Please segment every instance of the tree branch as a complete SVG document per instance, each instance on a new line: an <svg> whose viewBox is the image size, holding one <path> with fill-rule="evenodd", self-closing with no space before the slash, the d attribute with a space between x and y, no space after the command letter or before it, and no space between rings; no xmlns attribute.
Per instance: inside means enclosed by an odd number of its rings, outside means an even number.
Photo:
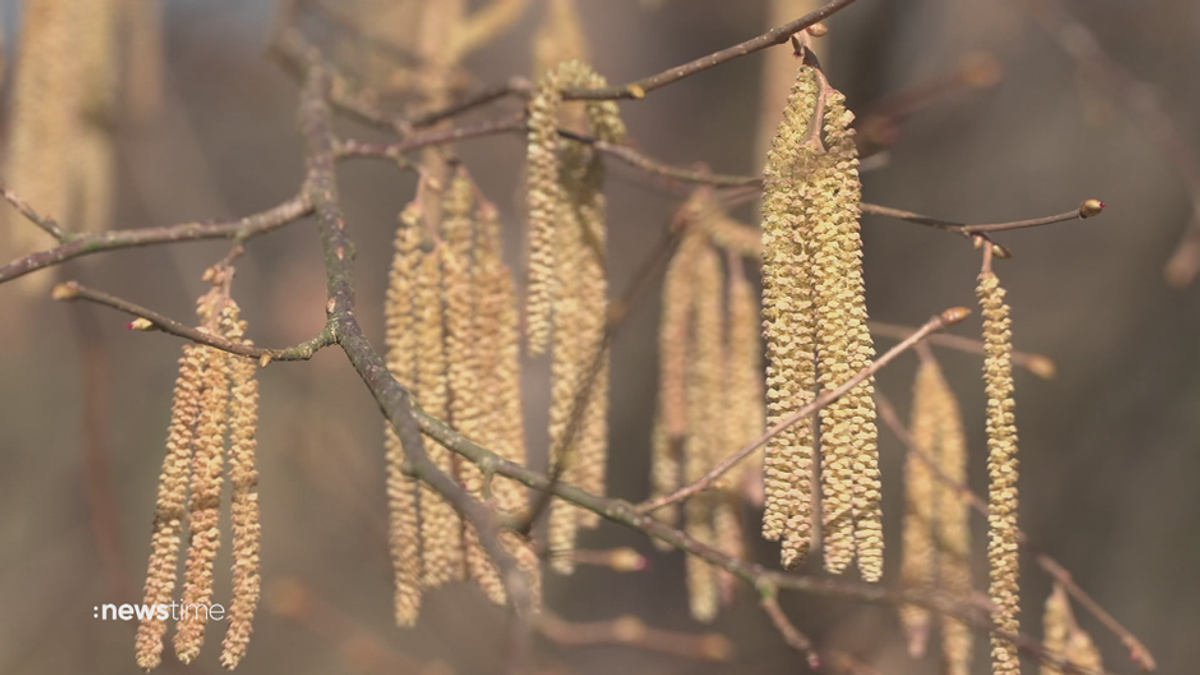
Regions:
<svg viewBox="0 0 1200 675"><path fill-rule="evenodd" d="M564 91L564 98L582 100L628 99L641 99L649 92L711 68L773 46L787 43L793 35L825 19L849 5L856 0L833 0L827 4L793 21L770 30L749 40L648 77L618 87L573 89Z"/></svg>
<svg viewBox="0 0 1200 675"><path fill-rule="evenodd" d="M71 235L61 246L31 254L0 267L0 284L32 272L89 254L116 249L208 239L232 239L244 241L297 220L311 213L312 208L306 195L302 193L266 210L236 220L207 223L191 222L167 227L115 230L100 233Z"/></svg>
<svg viewBox="0 0 1200 675"><path fill-rule="evenodd" d="M412 473L424 481L450 503L477 531L482 547L500 571L518 632L524 634L520 642L527 645L529 629L527 618L531 611L530 583L513 558L501 545L495 515L429 460L411 405L410 395L393 377L382 358L370 345L357 321L355 310L355 289L353 276L354 244L345 229L345 222L339 202L335 166L336 157L330 107L327 101L331 77L318 61L309 61L299 108L299 126L305 142L308 177L306 184L316 213L325 260L328 298L327 312L333 336L397 433Z"/></svg>
<svg viewBox="0 0 1200 675"><path fill-rule="evenodd" d="M63 301L84 300L107 306L145 321L145 324L131 323L129 328L140 330L158 330L244 357L264 358L268 361L285 361L308 360L319 350L335 343L332 332L328 327L312 339L293 347L278 349L264 348L233 342L209 332L192 327L153 311L112 295L86 287L75 281L70 281L57 285L52 291L53 299Z"/></svg>
<svg viewBox="0 0 1200 675"><path fill-rule="evenodd" d="M945 311L924 324L918 330L835 389L823 392L812 402L791 415L781 420L747 445L722 461L700 479L670 494L645 502L637 507L640 513L649 513L660 508L682 501L713 486L721 476L784 430L800 421L813 415L883 368L905 351L911 348L930 334L964 319L971 312L965 308L954 308Z"/></svg>

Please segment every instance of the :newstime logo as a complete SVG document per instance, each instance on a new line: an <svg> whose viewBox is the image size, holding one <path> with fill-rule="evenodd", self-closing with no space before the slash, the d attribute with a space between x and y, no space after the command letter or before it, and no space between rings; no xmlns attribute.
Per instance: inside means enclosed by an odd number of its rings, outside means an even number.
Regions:
<svg viewBox="0 0 1200 675"><path fill-rule="evenodd" d="M163 621L170 619L176 621L192 619L220 621L225 620L225 609L221 604L201 605L173 602L169 604L148 605L144 604L105 604L94 607L93 617L101 620L144 621L156 618Z"/></svg>

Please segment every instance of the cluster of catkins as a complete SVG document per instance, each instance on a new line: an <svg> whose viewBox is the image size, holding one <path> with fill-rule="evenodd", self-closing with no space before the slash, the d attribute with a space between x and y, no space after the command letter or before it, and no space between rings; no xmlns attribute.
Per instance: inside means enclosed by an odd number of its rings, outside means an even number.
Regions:
<svg viewBox="0 0 1200 675"><path fill-rule="evenodd" d="M612 101L578 103L564 103L563 90L606 86L603 79L579 60L564 61L544 72L529 105L527 198L530 258L526 306L529 351L535 356L551 348L550 462L563 481L597 494L604 494L608 428L607 282L605 273L606 209L602 191L605 167L593 149L582 143L561 138L558 127L575 128L610 144L623 141L626 130ZM599 516L556 499L550 505L548 534L552 567L563 574L573 571L572 556L578 528L598 526Z"/></svg>
<svg viewBox="0 0 1200 675"><path fill-rule="evenodd" d="M526 455L520 389L518 320L514 285L509 268L502 262L500 225L495 207L477 196L477 188L464 168L455 166L449 185L423 184L422 191L442 193L437 218L424 211L419 197L401 214L386 303L387 365L399 382L413 392L422 410L451 424L459 432L513 462L524 463ZM403 448L390 425L386 430L390 524L389 537L395 574L395 613L398 624L411 625L417 620L422 589L432 589L456 580L474 579L495 603L505 602L504 585L472 527L434 490L405 473ZM429 457L439 469L454 477L477 499L488 498L490 507L515 515L527 506L525 489L507 478L495 477L487 485L480 469L432 441L428 445ZM503 542L537 583L537 560L527 543L514 533L505 532Z"/></svg>
<svg viewBox="0 0 1200 675"><path fill-rule="evenodd" d="M763 257L763 323L768 355L767 380L768 425L774 425L813 401L819 389L833 389L870 364L873 357L872 339L867 328L859 227L860 186L851 114L845 107L842 93L829 89L820 70L804 64L800 69L765 167L762 215ZM869 378L823 409L815 426L806 420L789 427L768 442L764 466L765 507L762 536L782 542L782 563L791 568L804 560L814 539L814 475L820 476L820 524L826 569L838 574L856 559L863 578L876 582L882 574L883 545L873 386ZM819 438L821 470L815 471L813 456Z"/></svg>
<svg viewBox="0 0 1200 675"><path fill-rule="evenodd" d="M160 478L143 604L154 612L139 624L136 639L136 661L147 671L159 666L167 624L158 608L172 605L185 526L187 532L186 563L174 642L177 657L186 664L196 658L203 643L213 592L214 564L220 544L220 504L226 473L231 487L231 516L233 532L233 600L228 609L228 625L220 661L227 668L234 668L245 654L260 593L259 563L260 533L256 462L257 394L256 361L202 344L187 345L180 360L167 442L167 453ZM227 294L232 269L212 268L205 276L215 287L198 301L199 329L233 343L249 345L236 303Z"/></svg>
<svg viewBox="0 0 1200 675"><path fill-rule="evenodd" d="M969 505L952 486L967 483L967 454L965 433L957 400L932 356L924 353L913 388L911 433L913 449L906 458L905 481L906 512L904 516L901 573L904 587L926 591L941 588L958 598L968 598L972 591L970 550ZM948 675L969 675L973 648L973 638L970 628L957 619L943 614L941 618L942 638L942 659ZM927 608L903 604L900 608L901 623L908 637L910 654L916 659L924 655L931 630L932 616Z"/></svg>
<svg viewBox="0 0 1200 675"><path fill-rule="evenodd" d="M738 249L735 239L747 228L730 220L710 190L698 190L682 207L673 225L681 240L664 277L662 300L663 310L659 336L660 378L652 457L652 485L655 498L667 495L707 474L726 456L762 432L764 417L758 298L742 267L741 254L757 255L757 238ZM746 554L741 519L743 495L754 467L746 462L727 475L717 489L691 496L683 507L683 530L695 540L739 558ZM691 613L699 620L712 621L721 601L730 602L737 580L694 555L686 561ZM657 511L654 516L672 525L678 523L680 508L673 504ZM729 252L728 274L724 271L718 248Z"/></svg>

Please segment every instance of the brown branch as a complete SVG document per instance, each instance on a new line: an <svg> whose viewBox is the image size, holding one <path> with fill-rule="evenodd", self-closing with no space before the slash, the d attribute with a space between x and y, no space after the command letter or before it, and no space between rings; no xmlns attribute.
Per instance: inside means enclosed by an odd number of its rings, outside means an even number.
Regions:
<svg viewBox="0 0 1200 675"><path fill-rule="evenodd" d="M1119 638L1130 651L1131 659L1145 671L1156 670L1156 661L1145 645L1073 581L1073 577L1063 566L1033 543L1024 531L1018 529L1018 542L1033 554L1038 566L1049 576L1057 582L1107 629ZM900 419L889 398L877 389L875 396L879 417L905 447L906 451L916 456L926 465L937 480L954 491L958 496L986 518L989 514L987 502L965 485L956 481L947 475L932 457L916 446L907 427Z"/></svg>
<svg viewBox="0 0 1200 675"><path fill-rule="evenodd" d="M821 658L817 653L810 639L795 626L786 615L778 603L777 596L773 593L763 595L760 605L789 646L805 656L808 667L815 671L821 668Z"/></svg>
<svg viewBox="0 0 1200 675"><path fill-rule="evenodd" d="M236 220L206 223L192 222L167 227L117 230L93 234L73 235L61 246L31 254L0 267L0 284L32 272L59 264L68 260L99 252L125 248L222 238L243 241L293 222L309 214L312 209L306 195L300 194L266 210Z"/></svg>
<svg viewBox="0 0 1200 675"><path fill-rule="evenodd" d="M1042 649L1038 641L1024 635L1014 635L997 630L986 617L988 610L973 601L948 598L942 593L890 589L880 585L862 583L827 577L815 577L769 570L761 565L735 558L697 541L683 532L662 523L627 501L595 495L570 485L555 481L522 465L508 461L469 440L441 421L413 406L413 412L422 431L449 449L475 463L484 471L511 478L537 491L546 491L612 521L642 532L688 554L696 556L726 571L765 594L781 589L891 606L914 604L955 618L980 630L986 630L1014 643L1026 655L1075 675L1098 675L1068 663Z"/></svg>
<svg viewBox="0 0 1200 675"><path fill-rule="evenodd" d="M483 106L510 96L527 96L532 90L532 84L528 79L521 77L513 77L505 84L486 88L465 97L458 101L443 108L427 112L412 118L411 122L412 126L417 128L431 125L443 120L457 116L474 109Z"/></svg>
<svg viewBox="0 0 1200 675"><path fill-rule="evenodd" d="M914 346L930 334L964 319L971 312L965 308L952 308L931 319L914 333L835 389L824 391L811 403L773 425L758 437L732 455L723 460L700 479L670 494L645 502L637 507L640 513L649 513L660 508L679 502L712 487L721 476L784 430L800 421L813 415L880 370L901 354Z"/></svg>
<svg viewBox="0 0 1200 675"><path fill-rule="evenodd" d="M1057 373L1057 366L1051 358L1041 354L1013 350L1012 355L1013 362L1023 367L1043 379L1053 379ZM975 354L984 354L984 343L979 340L949 333L938 333L927 336L926 343ZM888 338L903 340L912 335L917 329L911 327L876 321L868 321L868 327L872 334Z"/></svg>
<svg viewBox="0 0 1200 675"><path fill-rule="evenodd" d="M865 213L903 220L961 234L969 238L982 234L1042 226L1091 217L1100 213L1106 205L1102 202L1090 198L1074 210L1054 215L1031 219L989 224L968 224L934 218L913 212L867 203L861 203L861 211Z"/></svg>
<svg viewBox="0 0 1200 675"><path fill-rule="evenodd" d="M65 242L77 236L61 228L54 218L42 216L36 212L30 204L18 196L6 184L0 184L0 195L24 217L60 242Z"/></svg>
<svg viewBox="0 0 1200 675"><path fill-rule="evenodd" d="M140 330L158 330L241 356L276 361L307 360L322 348L336 343L333 334L329 326L313 339L292 347L281 349L264 348L233 342L209 332L189 326L158 313L120 298L82 285L74 280L57 285L52 292L53 299L63 301L84 300L113 308L142 320L131 323L129 328Z"/></svg>
<svg viewBox="0 0 1200 675"><path fill-rule="evenodd" d="M825 19L849 5L856 0L833 0L827 4L793 21L775 28L744 42L619 87L571 89L564 91L564 99L604 100L609 99L641 99L649 92L711 68L773 46L787 43L793 35Z"/></svg>
<svg viewBox="0 0 1200 675"><path fill-rule="evenodd" d="M327 99L331 78L319 61L309 61L298 113L300 130L305 143L308 191L315 209L325 261L328 298L327 312L331 333L397 433L410 471L440 494L476 530L482 547L499 571L513 615L514 661L523 664L530 634L529 616L532 611L531 586L526 574L518 568L516 560L501 544L495 515L429 459L412 407L411 394L398 383L378 353L373 349L357 321L353 266L355 246L345 229L345 220L339 203L332 112Z"/></svg>
<svg viewBox="0 0 1200 675"><path fill-rule="evenodd" d="M441 145L468 139L504 133L518 132L524 133L526 129L523 111L500 119L485 121L472 126L448 128L411 135L400 141L388 143L366 143L350 139L337 141L335 148L338 157L377 157L391 159L401 159L403 153L435 145Z"/></svg>

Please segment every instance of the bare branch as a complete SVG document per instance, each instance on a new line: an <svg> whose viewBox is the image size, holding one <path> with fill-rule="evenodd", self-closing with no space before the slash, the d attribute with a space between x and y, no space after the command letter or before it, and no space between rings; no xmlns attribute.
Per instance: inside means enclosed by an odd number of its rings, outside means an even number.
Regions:
<svg viewBox="0 0 1200 675"><path fill-rule="evenodd" d="M49 234L61 243L73 239L75 235L61 228L54 218L42 216L35 211L32 206L17 195L6 185L0 183L0 195L28 220Z"/></svg>
<svg viewBox="0 0 1200 675"><path fill-rule="evenodd" d="M563 98L592 100L615 99L641 99L649 92L703 71L773 46L787 43L793 35L830 16L853 3L856 0L833 0L824 6L797 19L744 42L659 73L622 86L603 88L566 90Z"/></svg>
<svg viewBox="0 0 1200 675"><path fill-rule="evenodd" d="M240 343L235 343L209 332L189 326L158 313L112 295L86 287L75 281L69 281L58 285L52 290L52 298L63 301L84 300L107 306L135 317L145 323L132 322L129 328L140 330L158 330L245 357L265 359L269 361L285 361L308 360L319 350L336 342L328 327L313 339L292 347L280 349L262 348Z"/></svg>
<svg viewBox="0 0 1200 675"><path fill-rule="evenodd" d="M309 214L312 208L306 194L299 194L267 210L235 220L207 223L191 222L167 227L138 229L114 230L96 234L74 235L59 247L31 254L0 267L0 283L82 256L109 250L208 239L232 239L243 241L293 222Z"/></svg>

